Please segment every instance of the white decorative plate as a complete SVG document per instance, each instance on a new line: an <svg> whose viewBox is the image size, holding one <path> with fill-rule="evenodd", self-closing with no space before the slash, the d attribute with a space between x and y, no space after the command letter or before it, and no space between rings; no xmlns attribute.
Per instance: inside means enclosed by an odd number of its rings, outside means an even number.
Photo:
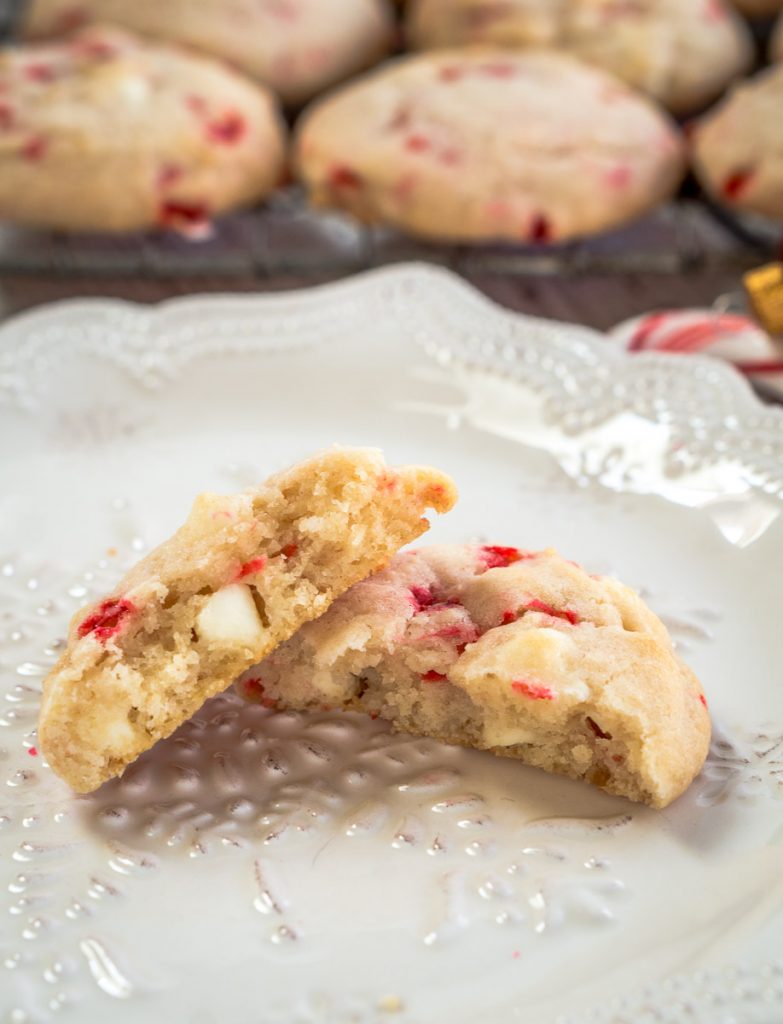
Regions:
<svg viewBox="0 0 783 1024"><path fill-rule="evenodd" d="M66 303L22 315L0 328L0 757L4 783L0 803L0 1021L11 1022L246 1024L553 1024L559 1022L778 1024L783 1020L783 518L783 414L761 406L738 375L714 362L656 355L624 356L593 332L518 317L497 308L445 271L409 264L314 290L281 295L193 297L151 308L106 301ZM382 724L352 716L275 714L226 694L96 795L75 799L34 750L39 689L74 609L111 586L126 566L177 526L200 489L239 489L306 453L334 442L379 445L393 461L430 461L455 475L463 495L456 511L434 524L431 540L554 546L598 572L612 571L644 591L705 683L717 734L706 770L682 799L659 813L491 756L389 734Z"/></svg>

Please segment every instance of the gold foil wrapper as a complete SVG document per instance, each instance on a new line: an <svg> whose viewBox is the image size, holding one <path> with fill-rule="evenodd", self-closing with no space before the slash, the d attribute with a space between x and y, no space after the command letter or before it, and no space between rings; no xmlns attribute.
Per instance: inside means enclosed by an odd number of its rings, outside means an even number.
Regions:
<svg viewBox="0 0 783 1024"><path fill-rule="evenodd" d="M771 335L783 336L783 263L777 262L754 269L746 273L743 278L744 286L754 313L761 324Z"/></svg>

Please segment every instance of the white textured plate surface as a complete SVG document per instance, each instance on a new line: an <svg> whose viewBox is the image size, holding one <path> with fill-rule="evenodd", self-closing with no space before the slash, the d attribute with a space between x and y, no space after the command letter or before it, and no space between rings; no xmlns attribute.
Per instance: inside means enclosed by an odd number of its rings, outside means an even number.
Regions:
<svg viewBox="0 0 783 1024"><path fill-rule="evenodd" d="M780 676L783 624L783 415L760 406L738 376L713 362L620 354L594 334L503 313L442 270L406 265L311 291L276 296L189 298L153 308L104 301L69 303L28 313L0 329L0 769L0 1020L268 1024L689 1021L778 1024L783 1018L783 713ZM392 461L432 461L457 477L462 501L431 532L432 541L486 540L529 547L553 545L597 572L612 571L643 590L703 680L717 727L706 771L677 803L661 814L487 755L390 735L381 724L345 715L276 715L226 694L99 793L76 800L34 751L40 683L75 608L112 585L126 565L176 527L200 489L238 489L308 452L333 442L381 445Z"/></svg>

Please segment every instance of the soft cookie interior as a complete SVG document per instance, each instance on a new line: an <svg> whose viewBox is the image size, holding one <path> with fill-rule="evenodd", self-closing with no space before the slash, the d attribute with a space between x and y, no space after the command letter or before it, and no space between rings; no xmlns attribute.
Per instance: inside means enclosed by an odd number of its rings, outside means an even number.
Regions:
<svg viewBox="0 0 783 1024"><path fill-rule="evenodd" d="M159 738L169 734L196 709L310 619L323 613L343 590L387 563L395 551L429 527L422 515L427 506L446 511L456 498L452 482L440 472L421 468L388 469L378 452L337 448L273 478L256 491L231 496L201 495L182 529L138 565L108 598L78 613L71 626L68 648L46 682L38 735L51 764L77 790L88 791L116 773Z"/></svg>
<svg viewBox="0 0 783 1024"><path fill-rule="evenodd" d="M677 658L665 627L631 589L613 579L595 577L551 551L526 552L516 548L470 545L422 548L398 555L388 568L349 590L322 618L310 623L245 678L245 693L287 707L340 706L382 716L400 730L487 750L592 783L608 791L660 807L681 793L699 770L706 754L710 729L704 696L695 675Z"/></svg>

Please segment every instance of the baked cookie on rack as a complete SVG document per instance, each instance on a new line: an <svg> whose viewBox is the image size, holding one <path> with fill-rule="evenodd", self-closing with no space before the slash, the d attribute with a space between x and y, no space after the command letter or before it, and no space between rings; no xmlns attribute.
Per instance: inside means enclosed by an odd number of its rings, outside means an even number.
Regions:
<svg viewBox="0 0 783 1024"><path fill-rule="evenodd" d="M655 98L676 113L688 113L703 107L721 94L729 83L751 66L754 50L748 26L724 0L639 0L631 4L605 0L503 0L412 0L407 13L408 36L413 46L423 49L482 44L524 48L543 46L561 49L608 71Z"/></svg>
<svg viewBox="0 0 783 1024"><path fill-rule="evenodd" d="M334 83L377 62L391 47L394 25L386 0L164 0L30 0L23 24L24 34L35 37L63 34L90 22L110 22L146 35L193 48L215 56L270 86L286 104L299 104Z"/></svg>
<svg viewBox="0 0 783 1024"><path fill-rule="evenodd" d="M777 220L783 220L783 65L775 65L736 87L726 99L696 124L690 137L694 170L705 189L719 201L738 210L756 213Z"/></svg>
<svg viewBox="0 0 783 1024"><path fill-rule="evenodd" d="M270 478L256 490L229 496L201 495L182 529L139 563L106 598L80 611L72 620L66 649L45 682L39 725L39 742L52 768L78 792L88 792L119 773L142 752L173 731L212 696L225 689L241 673L290 637L301 624L323 613L345 589L385 565L400 547L421 535L429 525L423 514L428 507L445 513L457 498L452 481L437 470L419 467L388 468L378 452L368 449L333 449Z"/></svg>
<svg viewBox="0 0 783 1024"><path fill-rule="evenodd" d="M32 226L65 230L117 232L157 227L202 232L213 215L261 200L278 185L284 169L285 132L272 93L212 60L146 42L117 29L87 29L64 42L13 47L0 54L0 217Z"/></svg>
<svg viewBox="0 0 783 1024"><path fill-rule="evenodd" d="M297 134L295 162L314 206L344 209L366 223L385 223L425 238L447 241L506 240L536 244L566 240L602 232L638 217L670 197L682 180L685 150L676 126L664 112L611 75L556 52L482 49L441 51L400 59L331 94L306 111Z"/></svg>
<svg viewBox="0 0 783 1024"><path fill-rule="evenodd" d="M396 729L488 751L594 784L609 792L662 808L682 793L698 773L707 755L711 723L698 679L676 655L666 629L635 592L612 578L593 576L551 551L530 552L508 547L467 545L425 547L398 554L386 569L348 590L322 618L309 623L237 684L245 696L285 708L337 707L368 712L391 722Z"/></svg>

